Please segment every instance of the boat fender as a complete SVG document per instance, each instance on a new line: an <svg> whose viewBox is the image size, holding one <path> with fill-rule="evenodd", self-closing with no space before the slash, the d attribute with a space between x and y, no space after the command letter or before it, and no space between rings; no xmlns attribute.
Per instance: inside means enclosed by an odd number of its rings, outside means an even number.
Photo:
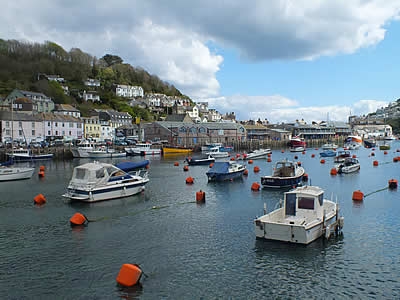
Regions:
<svg viewBox="0 0 400 300"><path fill-rule="evenodd" d="M329 224L327 227L326 225L325 232L325 238L328 239L329 239L331 232Z"/></svg>
<svg viewBox="0 0 400 300"><path fill-rule="evenodd" d="M123 264L116 279L117 283L122 286L126 287L130 287L135 285L139 283L143 273L139 265L135 264Z"/></svg>
<svg viewBox="0 0 400 300"><path fill-rule="evenodd" d="M343 228L344 224L344 217L343 216L339 218L338 222L340 229Z"/></svg>
<svg viewBox="0 0 400 300"><path fill-rule="evenodd" d="M44 195L42 194L38 194L38 195L34 197L34 203L38 205L42 205L46 203L46 199Z"/></svg>

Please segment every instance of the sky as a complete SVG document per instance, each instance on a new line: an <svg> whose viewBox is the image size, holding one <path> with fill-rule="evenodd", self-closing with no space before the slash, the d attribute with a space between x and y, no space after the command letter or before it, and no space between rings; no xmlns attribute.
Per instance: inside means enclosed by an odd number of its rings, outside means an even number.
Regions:
<svg viewBox="0 0 400 300"><path fill-rule="evenodd" d="M72 48L77 48L99 58L107 54L117 55L132 66L141 67L150 73L173 85L195 102L208 102L210 107L223 114L234 112L238 120L267 120L271 123L292 122L303 119L308 123L323 121L347 122L349 115L363 116L400 98L399 88L400 56L400 0L249 0L245 1L175 0L170 1L156 0L68 0L20 0L14 1L0 0L1 12L0 38L42 43L46 41L55 42L68 51Z"/></svg>

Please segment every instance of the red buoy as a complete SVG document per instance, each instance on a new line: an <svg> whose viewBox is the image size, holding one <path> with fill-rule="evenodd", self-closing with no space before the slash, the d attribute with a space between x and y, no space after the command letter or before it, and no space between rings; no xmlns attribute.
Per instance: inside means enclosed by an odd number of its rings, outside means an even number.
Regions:
<svg viewBox="0 0 400 300"><path fill-rule="evenodd" d="M34 203L38 205L41 205L46 203L46 199L44 195L42 194L38 194L38 195L34 197Z"/></svg>
<svg viewBox="0 0 400 300"><path fill-rule="evenodd" d="M374 160L373 162L373 166L378 166L378 164L379 164L377 160Z"/></svg>
<svg viewBox="0 0 400 300"><path fill-rule="evenodd" d="M359 190L355 191L354 191L352 196L352 200L358 201L362 201L364 197L364 194Z"/></svg>
<svg viewBox="0 0 400 300"><path fill-rule="evenodd" d="M248 170L246 168L243 173L244 176L247 176L248 174Z"/></svg>
<svg viewBox="0 0 400 300"><path fill-rule="evenodd" d="M248 164L252 164L253 162L254 161L250 159L248 162Z"/></svg>
<svg viewBox="0 0 400 300"><path fill-rule="evenodd" d="M174 166L179 166L179 162L174 162Z"/></svg>
<svg viewBox="0 0 400 300"><path fill-rule="evenodd" d="M80 213L76 213L70 218L69 222L70 221L71 226L76 226L85 225L88 221L85 215L84 215Z"/></svg>
<svg viewBox="0 0 400 300"><path fill-rule="evenodd" d="M214 163L210 163L209 168L212 168L214 165Z"/></svg>
<svg viewBox="0 0 400 300"><path fill-rule="evenodd" d="M117 283L122 286L126 287L130 287L135 285L139 283L140 280L143 273L139 265L135 264L123 264L116 279Z"/></svg>
<svg viewBox="0 0 400 300"><path fill-rule="evenodd" d="M260 184L258 182L254 182L251 187L251 190L254 191L259 191L260 187Z"/></svg>
<svg viewBox="0 0 400 300"><path fill-rule="evenodd" d="M200 191L196 192L196 201L199 202L205 202L205 191L204 193L201 189Z"/></svg>
<svg viewBox="0 0 400 300"><path fill-rule="evenodd" d="M183 168L184 171L189 171L189 168L186 164Z"/></svg>
<svg viewBox="0 0 400 300"><path fill-rule="evenodd" d="M389 185L389 189L396 189L398 185L398 181L395 179L391 179L388 181Z"/></svg>
<svg viewBox="0 0 400 300"><path fill-rule="evenodd" d="M254 172L256 173L260 171L260 168L257 166L254 167Z"/></svg>
<svg viewBox="0 0 400 300"><path fill-rule="evenodd" d="M38 176L42 178L43 177L45 176L45 172L41 170L38 172Z"/></svg>
<svg viewBox="0 0 400 300"><path fill-rule="evenodd" d="M271 162L272 160L269 156L267 159L267 162Z"/></svg>
<svg viewBox="0 0 400 300"><path fill-rule="evenodd" d="M186 180L186 184L193 184L194 182L194 181L193 177L187 177Z"/></svg>
<svg viewBox="0 0 400 300"><path fill-rule="evenodd" d="M45 171L45 166L41 165L43 166L40 166L39 170L41 171Z"/></svg>
<svg viewBox="0 0 400 300"><path fill-rule="evenodd" d="M337 169L336 168L332 168L330 171L330 175L334 175L332 176L337 175Z"/></svg>
<svg viewBox="0 0 400 300"><path fill-rule="evenodd" d="M322 164L326 163L325 162L325 159L321 159L320 162Z"/></svg>
<svg viewBox="0 0 400 300"><path fill-rule="evenodd" d="M314 158L315 156L315 154L312 154L311 157Z"/></svg>
<svg viewBox="0 0 400 300"><path fill-rule="evenodd" d="M231 157L230 160L233 161L235 160L235 157Z"/></svg>

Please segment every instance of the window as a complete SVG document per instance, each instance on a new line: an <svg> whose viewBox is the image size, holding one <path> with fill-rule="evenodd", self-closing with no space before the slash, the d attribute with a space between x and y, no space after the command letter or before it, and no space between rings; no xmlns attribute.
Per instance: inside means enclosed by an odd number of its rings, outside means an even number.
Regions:
<svg viewBox="0 0 400 300"><path fill-rule="evenodd" d="M48 136L51 136L51 132L50 129L47 133Z"/></svg>
<svg viewBox="0 0 400 300"><path fill-rule="evenodd" d="M62 127L66 126L64 125L66 124L62 123Z"/></svg>
<svg viewBox="0 0 400 300"><path fill-rule="evenodd" d="M48 124L49 128L51 125L51 123L49 121Z"/></svg>
<svg viewBox="0 0 400 300"><path fill-rule="evenodd" d="M184 132L182 133L186 132L186 128L183 126L179 128L179 132Z"/></svg>
<svg viewBox="0 0 400 300"><path fill-rule="evenodd" d="M35 122L32 122L32 128L35 128Z"/></svg>
<svg viewBox="0 0 400 300"><path fill-rule="evenodd" d="M206 131L207 130L203 127L200 127L199 129L199 133L205 133Z"/></svg>
<svg viewBox="0 0 400 300"><path fill-rule="evenodd" d="M19 128L22 128L22 122L19 122Z"/></svg>
<svg viewBox="0 0 400 300"><path fill-rule="evenodd" d="M298 200L298 208L301 209L308 209L313 210L314 208L314 198L304 197L299 197Z"/></svg>
<svg viewBox="0 0 400 300"><path fill-rule="evenodd" d="M192 134L196 134L197 131L195 127L192 127L191 126L190 131Z"/></svg>
<svg viewBox="0 0 400 300"><path fill-rule="evenodd" d="M19 136L23 136L23 130L19 130L18 133L19 131Z"/></svg>
<svg viewBox="0 0 400 300"><path fill-rule="evenodd" d="M32 132L32 136L35 136L35 130L33 128Z"/></svg>
<svg viewBox="0 0 400 300"><path fill-rule="evenodd" d="M55 127L58 127L58 122L55 122Z"/></svg>
<svg viewBox="0 0 400 300"><path fill-rule="evenodd" d="M6 129L6 135L9 136L11 135L11 130L10 129Z"/></svg>

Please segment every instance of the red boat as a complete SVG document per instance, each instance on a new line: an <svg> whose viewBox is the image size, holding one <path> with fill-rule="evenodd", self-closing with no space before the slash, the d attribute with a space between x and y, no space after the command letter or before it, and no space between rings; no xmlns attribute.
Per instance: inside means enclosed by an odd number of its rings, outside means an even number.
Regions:
<svg viewBox="0 0 400 300"><path fill-rule="evenodd" d="M306 143L304 139L298 136L294 136L292 137L291 137L288 143L288 146L292 148L296 148L301 147L306 148Z"/></svg>

